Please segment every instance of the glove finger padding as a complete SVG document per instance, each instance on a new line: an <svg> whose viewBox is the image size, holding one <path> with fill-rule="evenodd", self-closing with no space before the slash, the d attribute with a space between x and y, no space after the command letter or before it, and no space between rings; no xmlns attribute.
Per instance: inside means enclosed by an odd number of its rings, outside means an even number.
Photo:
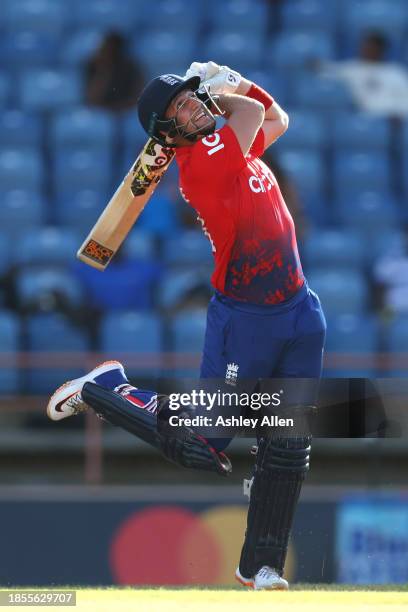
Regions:
<svg viewBox="0 0 408 612"><path fill-rule="evenodd" d="M194 76L199 76L202 82L207 80L211 78L219 72L220 66L212 61L204 63L198 62L193 62L190 66L186 73L185 78L190 78Z"/></svg>

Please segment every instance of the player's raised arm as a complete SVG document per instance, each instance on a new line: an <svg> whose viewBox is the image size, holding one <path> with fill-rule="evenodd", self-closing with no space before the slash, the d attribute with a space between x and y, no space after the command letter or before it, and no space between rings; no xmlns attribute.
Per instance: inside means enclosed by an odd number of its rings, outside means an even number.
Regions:
<svg viewBox="0 0 408 612"><path fill-rule="evenodd" d="M188 77L194 75L200 76L201 82L209 87L212 94L221 94L220 99L220 103L223 99L223 94L230 94L234 96L244 96L248 99L257 101L263 106L264 112L263 120L257 128L262 127L264 135L264 147L265 149L276 140L287 130L289 122L289 118L287 114L272 97L270 94L254 83L243 77L237 72L226 66L221 66L212 61L205 63L194 62L187 72ZM231 125L239 138L235 123L241 123L242 116L237 116L233 120L235 126ZM241 125L238 130L248 131ZM231 124L231 117L227 123ZM245 154L244 148L241 147Z"/></svg>
<svg viewBox="0 0 408 612"><path fill-rule="evenodd" d="M263 106L257 101L240 95L232 94L224 94L219 96L219 103L220 107L225 113L227 119L227 123L235 133L241 149L244 156L246 156L264 120L265 111Z"/></svg>

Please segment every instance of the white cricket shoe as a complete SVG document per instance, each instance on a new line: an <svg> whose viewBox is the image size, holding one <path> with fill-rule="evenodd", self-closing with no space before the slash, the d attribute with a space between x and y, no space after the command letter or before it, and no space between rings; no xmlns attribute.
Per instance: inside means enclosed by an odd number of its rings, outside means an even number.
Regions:
<svg viewBox="0 0 408 612"><path fill-rule="evenodd" d="M83 385L87 382L103 383L106 374L111 377L114 370L117 370L117 384L128 382L124 370L123 365L117 361L106 361L95 368L85 376L67 382L58 388L51 397L47 406L47 415L51 420L58 421L77 414L86 411L89 406L83 401L81 393Z"/></svg>
<svg viewBox="0 0 408 612"><path fill-rule="evenodd" d="M268 566L263 566L256 574L253 578L246 578L241 575L238 567L235 575L237 580L244 586L257 590L289 590L289 583L284 579L273 569Z"/></svg>

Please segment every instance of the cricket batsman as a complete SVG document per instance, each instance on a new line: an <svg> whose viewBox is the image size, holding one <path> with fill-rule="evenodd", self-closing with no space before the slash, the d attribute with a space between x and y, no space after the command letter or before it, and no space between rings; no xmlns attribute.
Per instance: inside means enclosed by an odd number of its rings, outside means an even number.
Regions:
<svg viewBox="0 0 408 612"><path fill-rule="evenodd" d="M299 258L294 224L273 174L259 156L288 129L288 116L271 95L233 70L210 61L205 63L193 62L184 77L166 74L153 79L142 92L138 105L139 119L146 132L164 146L174 147L179 170L180 190L186 202L194 208L211 243L215 265L212 282L215 291L209 305L200 376L204 379L223 379L230 383L246 379L271 378L320 379L326 324L318 297L308 286ZM50 399L47 410L50 419L59 420L91 407L102 418L129 431L160 449L167 458L186 467L211 470L224 476L232 467L224 452L229 439L208 439L190 428L173 428L168 426L169 411L167 398L132 386L127 379L122 364L112 361L97 367L85 377L64 384ZM236 576L239 582L254 589L286 590L289 583L282 577L292 523L302 484L309 465L310 435L286 437L273 433L259 437L251 488L246 532ZM227 123L217 130L215 115L223 115ZM305 411L310 402L304 398Z"/></svg>

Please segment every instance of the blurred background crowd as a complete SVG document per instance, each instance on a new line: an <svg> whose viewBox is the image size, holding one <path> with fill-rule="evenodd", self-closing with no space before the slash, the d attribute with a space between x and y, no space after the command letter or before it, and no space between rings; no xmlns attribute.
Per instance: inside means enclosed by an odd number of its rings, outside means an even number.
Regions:
<svg viewBox="0 0 408 612"><path fill-rule="evenodd" d="M0 425L1 480L5 482L76 482L85 447L85 481L101 482L100 431L92 421L82 439L68 424L58 431L44 417L45 396L65 380L80 375L104 358L123 358L133 378L143 384L155 384L154 378L197 374L205 324L205 309L211 295L212 250L193 214L178 193L176 163L171 167L120 252L103 274L74 259L77 250L147 139L134 112L138 95L148 79L162 73L184 73L192 61L213 61L228 65L267 89L290 115L289 130L264 156L275 173L296 224L302 261L310 286L319 293L329 324L324 376L342 377L406 377L408 336L408 3L404 0L155 0L1 0L0 23ZM326 467L333 468L329 477L318 457L314 481L367 482L384 483L394 472L400 485L404 475L393 468L405 453L396 442L381 467L372 446L321 446ZM134 441L117 433L104 443L110 458L104 472L106 480L149 478L133 471ZM64 467L49 461L48 452L66 460Z"/></svg>

